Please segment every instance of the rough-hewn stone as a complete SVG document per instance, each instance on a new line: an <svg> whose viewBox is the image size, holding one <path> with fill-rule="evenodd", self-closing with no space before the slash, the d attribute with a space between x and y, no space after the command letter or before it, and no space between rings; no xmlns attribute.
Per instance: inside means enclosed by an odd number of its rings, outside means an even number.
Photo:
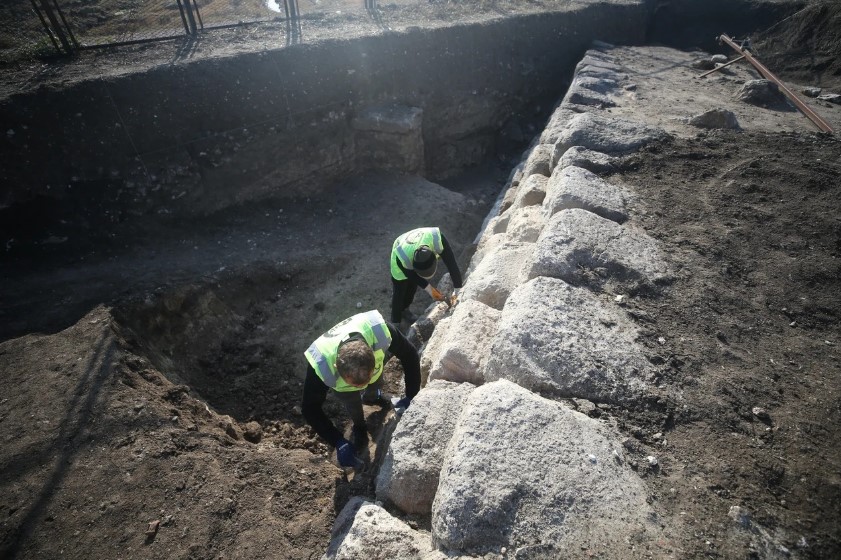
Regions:
<svg viewBox="0 0 841 560"><path fill-rule="evenodd" d="M557 139L558 149L564 151L573 146L579 146L606 153L623 153L635 150L649 143L667 137L665 131L656 127L622 119L608 117L592 113L583 113L572 116L567 125L558 132Z"/></svg>
<svg viewBox="0 0 841 560"><path fill-rule="evenodd" d="M593 172L598 173L615 170L618 166L618 158L613 157L598 151L590 150L580 146L575 146L562 150L560 146L556 145L552 155L553 168L553 173L557 173L559 170L569 166L575 166L583 168Z"/></svg>
<svg viewBox="0 0 841 560"><path fill-rule="evenodd" d="M434 380L417 395L396 426L376 480L377 499L390 502L406 513L429 514L438 485L439 475L444 459L444 453L465 400L476 387L469 383L456 383Z"/></svg>
<svg viewBox="0 0 841 560"><path fill-rule="evenodd" d="M634 547L652 541L660 534L657 526L650 521L653 512L646 502L646 490L641 481L626 463L617 436L609 432L598 422L561 404L540 397L511 383L500 381L477 388L468 398L448 447L432 512L432 529L435 542L458 553L499 553L502 547L512 551L516 558L575 558L595 542L611 552L611 557L634 557Z"/></svg>
<svg viewBox="0 0 841 560"><path fill-rule="evenodd" d="M330 545L321 560L357 560L361 558L376 560L392 560L398 558L408 560L428 560L434 548L431 537L428 533L413 530L410 526L389 514L385 509L360 497L354 497L345 506L335 520Z"/></svg>
<svg viewBox="0 0 841 560"><path fill-rule="evenodd" d="M600 402L622 403L639 399L646 387L646 381L653 372L636 341L637 328L618 307L604 302L585 289L573 287L558 279L541 277L523 284L513 291L503 310L484 373L486 382L505 378L529 389Z"/></svg>
<svg viewBox="0 0 841 560"><path fill-rule="evenodd" d="M626 202L630 197L630 193L622 187L610 183L602 179L590 171L576 166L568 166L553 174L547 183L546 197L543 203L543 213L546 220L560 211L573 208L582 208L604 218L619 223L625 222L628 218L626 207Z"/></svg>
<svg viewBox="0 0 841 560"><path fill-rule="evenodd" d="M518 244L508 243L485 256L471 273L470 278L463 289L463 298L476 300L496 309L501 309L510 292L519 283L525 279L524 273L530 260L534 247L533 243Z"/></svg>
<svg viewBox="0 0 841 560"><path fill-rule="evenodd" d="M585 285L597 291L608 284L615 291L635 292L640 290L657 291L672 281L672 275L658 242L636 228L621 225L586 210L574 208L557 212L546 224L537 242L528 274L528 278L547 276L559 278L574 285Z"/></svg>

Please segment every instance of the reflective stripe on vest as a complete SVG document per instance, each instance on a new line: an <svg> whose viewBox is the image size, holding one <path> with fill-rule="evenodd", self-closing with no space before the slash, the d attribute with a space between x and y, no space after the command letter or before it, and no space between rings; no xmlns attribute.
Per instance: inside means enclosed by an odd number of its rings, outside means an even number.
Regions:
<svg viewBox="0 0 841 560"><path fill-rule="evenodd" d="M371 349L375 351L387 349L390 346L391 342L384 319L378 311L370 311L365 313L365 318L373 332L376 340Z"/></svg>
<svg viewBox="0 0 841 560"><path fill-rule="evenodd" d="M395 247L395 250L398 258L405 269L412 269L412 263L410 258L402 244L398 242Z"/></svg>
<svg viewBox="0 0 841 560"><path fill-rule="evenodd" d="M329 387L335 387L338 376L333 373L328 364L328 361L314 343L312 343L305 353L308 354L312 357L315 363L317 372L324 383Z"/></svg>

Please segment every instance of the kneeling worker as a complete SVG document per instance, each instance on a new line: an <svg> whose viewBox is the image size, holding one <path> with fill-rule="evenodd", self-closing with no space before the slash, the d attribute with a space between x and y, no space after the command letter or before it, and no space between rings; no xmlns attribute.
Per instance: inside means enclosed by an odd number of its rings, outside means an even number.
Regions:
<svg viewBox="0 0 841 560"><path fill-rule="evenodd" d="M420 367L418 353L412 344L392 325L386 322L378 311L374 310L355 315L339 323L312 343L305 353L308 364L303 390L302 415L321 437L336 448L338 461L343 468L357 465L355 446L367 445L367 430L362 403L390 406L390 401L381 393L382 373L387 351L399 359L404 369L406 396L394 405L396 409L405 409L420 389ZM349 442L327 417L322 408L329 388L342 403L353 421L353 443Z"/></svg>
<svg viewBox="0 0 841 560"><path fill-rule="evenodd" d="M414 316L407 310L413 301L418 285L437 301L443 300L444 296L429 282L436 272L438 258L443 259L449 273L456 292L462 288L462 278L453 251L438 227L426 227L412 230L401 235L394 241L390 261L390 267L393 289L391 315L391 322L399 324L404 317L410 322L414 321Z"/></svg>

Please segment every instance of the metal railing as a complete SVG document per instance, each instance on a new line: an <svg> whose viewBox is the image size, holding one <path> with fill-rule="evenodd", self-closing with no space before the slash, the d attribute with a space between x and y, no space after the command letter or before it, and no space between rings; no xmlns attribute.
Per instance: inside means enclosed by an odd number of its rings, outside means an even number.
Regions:
<svg viewBox="0 0 841 560"><path fill-rule="evenodd" d="M293 22L308 21L321 23L368 20L379 21L401 12L415 13L423 9L429 18L444 21L456 20L462 12L473 13L485 11L500 15L517 11L523 0L0 0L0 63L37 56L66 55L84 49L120 45L194 36L208 30L267 22ZM543 5L550 9L558 6L558 0L529 0L529 6Z"/></svg>
<svg viewBox="0 0 841 560"><path fill-rule="evenodd" d="M81 49L130 44L195 35L207 29L236 26L259 22L288 21L313 10L311 6L324 10L319 4L359 5L372 0L304 0L308 3L299 8L297 0L5 0L0 7L0 61L8 61L30 55L71 54Z"/></svg>

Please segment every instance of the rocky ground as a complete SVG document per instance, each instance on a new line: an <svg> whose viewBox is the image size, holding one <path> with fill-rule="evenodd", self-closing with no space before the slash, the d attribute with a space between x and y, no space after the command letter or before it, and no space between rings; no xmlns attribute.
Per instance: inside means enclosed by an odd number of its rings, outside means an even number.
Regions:
<svg viewBox="0 0 841 560"><path fill-rule="evenodd" d="M327 548L332 520L352 495L373 496L373 467L357 474L341 472L298 414L304 347L337 320L359 309L387 308L390 294L385 262L391 240L406 227L439 223L458 248L466 268L474 237L511 169L511 158L438 186L416 178L371 175L342 184L326 199L274 201L232 209L202 221L119 229L91 239L87 234L42 244L32 252L3 256L0 423L4 443L0 463L2 556L28 558L201 558L214 557L319 558ZM649 454L658 458L658 469L641 468L654 510L674 524L661 548L663 555L681 558L829 558L841 555L838 416L841 412L839 350L841 222L837 214L841 145L834 137L814 132L790 109L741 115L744 131L703 130L655 142L603 177L632 187L640 200L634 219L661 244L681 274L663 297L633 297L626 312L642 329L648 361L659 368L661 386L681 398L630 410L606 405L581 409L615 423L628 439L629 453L643 466ZM687 98L731 90L743 70L715 77L708 86L690 79L699 72L682 65L669 103L649 98L664 127L675 132L692 113ZM376 208L364 201L396 191L403 194ZM399 389L400 368L392 365L386 373L393 389ZM391 423L392 415L369 409L376 426ZM817 106L839 128L838 108ZM343 423L340 407L328 405L328 412ZM409 522L423 529L430 521L419 517ZM421 312L428 300L420 295L415 310ZM819 84L833 88L831 71ZM795 73L798 85L816 85Z"/></svg>

